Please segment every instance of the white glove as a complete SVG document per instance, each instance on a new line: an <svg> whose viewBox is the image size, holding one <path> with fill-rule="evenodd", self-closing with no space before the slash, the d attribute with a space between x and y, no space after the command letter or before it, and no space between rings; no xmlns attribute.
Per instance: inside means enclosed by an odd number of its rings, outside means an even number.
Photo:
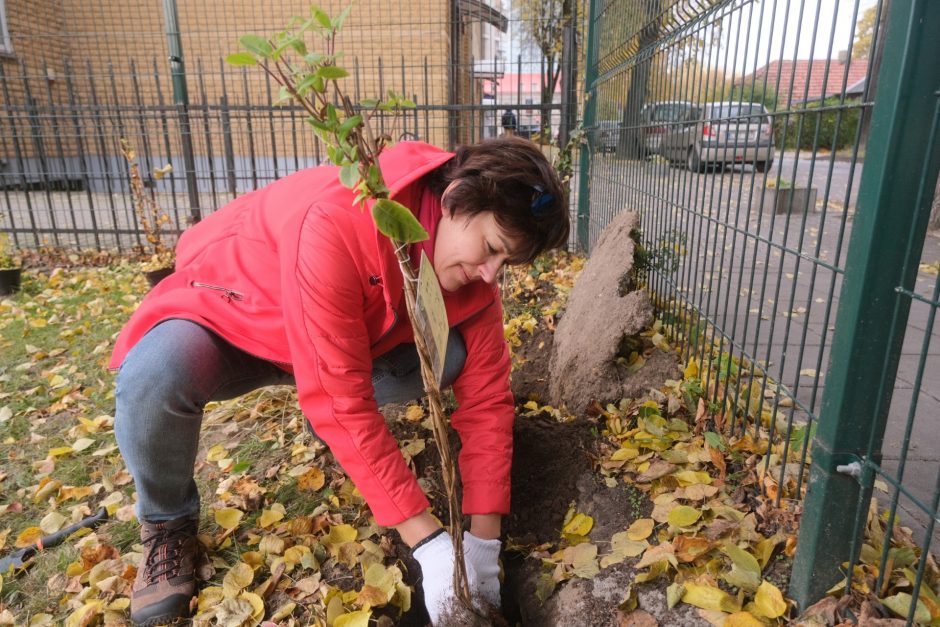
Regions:
<svg viewBox="0 0 940 627"><path fill-rule="evenodd" d="M501 542L497 539L489 540L481 539L473 535L469 531L465 531L463 538L463 548L468 569L472 568L476 575L476 586L471 582L471 591L473 595L479 594L489 603L499 609L501 604L499 575L500 571L499 558L501 550Z"/></svg>
<svg viewBox="0 0 940 627"><path fill-rule="evenodd" d="M422 569L422 587L426 606L432 625L439 625L441 617L454 603L458 603L453 587L454 553L452 537L444 531L412 552ZM479 602L482 599L499 607L498 559L500 544L498 540L481 540L465 532L464 547L468 580L472 599L479 610L484 611ZM486 574L482 577L476 569L477 562ZM473 538L471 542L466 541L468 537Z"/></svg>

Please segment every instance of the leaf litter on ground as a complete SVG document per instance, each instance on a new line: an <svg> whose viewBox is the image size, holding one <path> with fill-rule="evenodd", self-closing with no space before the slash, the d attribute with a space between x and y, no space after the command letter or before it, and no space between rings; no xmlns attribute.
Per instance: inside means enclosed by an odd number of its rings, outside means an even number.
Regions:
<svg viewBox="0 0 940 627"><path fill-rule="evenodd" d="M629 521L602 547L588 537L596 521L583 512L569 511L553 545L532 548L529 555L546 565L535 594L544 600L568 579L593 577L607 568L633 561L635 585L625 592L620 613L640 619L635 587L657 580L666 581L668 604L691 604L716 625L779 625L793 615L793 604L783 596L800 513L795 476L801 463L798 446L790 446L760 390L751 383L746 394L723 394L757 368L715 350L716 369L698 359L685 364L683 377L646 396L592 408L603 427L598 435L603 457L597 469L607 483L627 483L651 499L651 515ZM136 538L133 485L117 449L113 429L113 379L104 368L117 333L147 289L135 265L120 258L93 256L37 256L50 270L27 271L23 293L0 301L0 452L8 461L0 472L0 552L4 554L106 507L111 520L95 531L82 530L62 545L42 552L25 572L0 574L0 624L125 624L128 620L130 588L142 549ZM393 534L377 526L359 494L323 445L307 435L291 388L269 388L207 408L196 476L204 497L200 539L207 555L199 567L200 589L193 622L197 625L391 625L412 608L412 590ZM874 591L887 520L873 503L859 566L850 591L833 589L830 603L803 614L812 625L837 624L848 605L879 616L906 614L920 552L910 532L896 523L883 586ZM540 329L551 333L584 259L562 253L541 257L531 268L507 272L504 288L507 342L518 348ZM914 619L938 624L940 570L929 555ZM400 419L416 428L415 436L400 444L408 461L422 454L428 434L420 404L404 408ZM566 410L519 398L519 420L546 415L560 422L574 419ZM682 335L658 320L646 334L647 345L675 351L668 338ZM742 412L757 423L739 434L730 428ZM642 364L643 351L629 355L631 365ZM107 266L75 265L92 260ZM706 402L728 396L723 405Z"/></svg>

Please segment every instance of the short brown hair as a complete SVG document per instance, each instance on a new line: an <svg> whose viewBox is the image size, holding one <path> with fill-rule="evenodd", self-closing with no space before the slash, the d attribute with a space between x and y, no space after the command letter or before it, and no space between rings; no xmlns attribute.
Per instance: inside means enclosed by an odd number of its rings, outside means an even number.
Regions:
<svg viewBox="0 0 940 627"><path fill-rule="evenodd" d="M498 225L511 237L521 243L521 249L516 251L510 263L529 263L545 250L562 246L567 242L570 228L567 194L557 174L537 145L526 139L511 136L483 140L476 144L458 147L456 157L434 172L428 184L440 195L455 180L461 181L447 195L443 202L452 215L460 214L468 217L491 210Z"/></svg>

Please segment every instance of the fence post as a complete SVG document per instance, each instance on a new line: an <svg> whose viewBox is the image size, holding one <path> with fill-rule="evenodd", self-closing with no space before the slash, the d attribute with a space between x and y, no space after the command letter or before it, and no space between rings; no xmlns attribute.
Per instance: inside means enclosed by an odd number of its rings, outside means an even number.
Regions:
<svg viewBox="0 0 940 627"><path fill-rule="evenodd" d="M597 63L597 0L589 0L587 47L585 70L585 100L583 122L587 143L582 143L579 149L580 155L577 222L577 246L581 251L588 252L590 247L590 182L589 177L592 155L592 147L596 133L589 130L595 123L597 91L595 83L597 75L596 67Z"/></svg>
<svg viewBox="0 0 940 627"><path fill-rule="evenodd" d="M930 122L937 106L938 90L936 59L940 58L940 4L934 0L893 0L890 5L884 50L853 229L845 265L845 271L818 429L812 451L812 465L789 592L802 609L814 602L845 575L839 571L843 562L852 562L859 552L872 486L872 466L881 462L881 447L911 301L896 292L898 286L913 290L932 198L913 179L918 172L927 181L935 181L940 163L940 144L928 145ZM837 471L835 467L857 461L863 463L862 481ZM864 458L870 449L873 459Z"/></svg>
<svg viewBox="0 0 940 627"><path fill-rule="evenodd" d="M174 100L179 112L180 132L188 194L191 207L191 218L194 223L199 222L201 216L191 132L189 117L189 103L183 59L183 54L176 5L176 0L164 0L163 4L165 17Z"/></svg>

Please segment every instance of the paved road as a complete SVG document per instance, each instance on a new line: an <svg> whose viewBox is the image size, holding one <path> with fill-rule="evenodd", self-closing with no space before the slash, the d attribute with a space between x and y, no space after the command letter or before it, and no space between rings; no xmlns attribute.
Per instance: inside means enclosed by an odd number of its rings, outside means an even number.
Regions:
<svg viewBox="0 0 940 627"><path fill-rule="evenodd" d="M745 354L759 362L797 401L794 409L782 408L780 418L800 422L808 412L819 416L846 254L850 240L862 165L819 157L815 163L805 155L780 158L766 178L774 181L778 175L804 185L811 177L819 195L810 212L776 213L773 209L776 190L766 189L764 177L747 165L699 174L658 162L628 162L605 155L596 161L592 173L593 234L599 234L605 206L611 212L623 207L643 210L644 231L654 250L683 250L682 265L668 276L673 288L719 325L729 339L736 355ZM902 485L929 505L936 489L940 467L940 323L926 334L930 307L915 301L910 314L883 447L885 471L896 476L905 457ZM900 514L903 523L922 530L930 517L902 497ZM923 248L922 267L940 262L940 238L928 234ZM930 298L937 280L936 271L927 269L917 275L915 292ZM909 414L912 418L908 450L903 450ZM933 533L933 549L940 553L940 531ZM922 380L915 394L918 372Z"/></svg>

